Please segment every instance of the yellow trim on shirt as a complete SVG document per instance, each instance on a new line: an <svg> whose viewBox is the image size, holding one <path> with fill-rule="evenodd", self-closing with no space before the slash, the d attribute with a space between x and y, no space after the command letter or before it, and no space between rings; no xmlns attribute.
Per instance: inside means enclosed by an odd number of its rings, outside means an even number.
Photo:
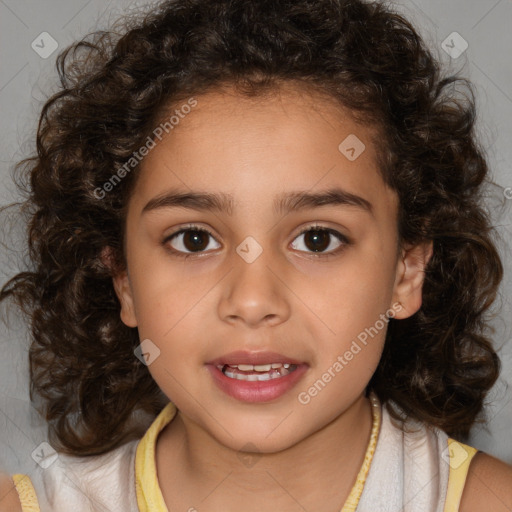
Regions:
<svg viewBox="0 0 512 512"><path fill-rule="evenodd" d="M18 493L22 508L22 512L40 512L39 504L37 498L33 485L30 478L26 475L22 474L14 474L12 477L15 487Z"/></svg>
<svg viewBox="0 0 512 512"><path fill-rule="evenodd" d="M355 483L341 511L342 512L355 512L357 508L371 464L376 447L381 423L381 406L380 402L375 394L371 392L370 397L370 401L372 409L372 415L373 419L370 440L365 455L364 460L359 472Z"/></svg>
<svg viewBox="0 0 512 512"><path fill-rule="evenodd" d="M454 440L448 437L448 444L450 460L450 467L447 494L445 503L444 512L456 512L458 511L467 476L471 461L478 450L472 447Z"/></svg>
<svg viewBox="0 0 512 512"><path fill-rule="evenodd" d="M138 507L140 512L168 512L167 508L160 489L156 472L156 465L155 450L157 438L160 432L174 417L177 411L175 406L170 402L161 411L138 444L136 452L135 461L136 495Z"/></svg>

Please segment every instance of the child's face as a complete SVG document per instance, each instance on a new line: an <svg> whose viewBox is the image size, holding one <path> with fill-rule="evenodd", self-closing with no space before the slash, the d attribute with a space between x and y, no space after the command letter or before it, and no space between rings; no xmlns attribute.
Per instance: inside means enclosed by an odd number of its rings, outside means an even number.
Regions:
<svg viewBox="0 0 512 512"><path fill-rule="evenodd" d="M421 245L408 251L398 250L397 225L398 202L396 194L386 186L378 172L370 128L363 127L319 97L301 96L286 88L280 98L253 100L237 96L211 93L196 97L198 103L146 157L128 209L126 231L128 276L120 275L114 281L122 306L122 319L127 325L138 328L141 340L149 339L161 352L148 367L155 381L183 414L225 445L237 450L250 441L262 452L278 451L299 442L337 418L360 398L378 364L384 342L388 315L405 319L421 306L422 271L430 249ZM242 380L225 376L216 366L222 363L245 363L260 352L273 352L255 363L299 363L289 375L260 382L250 381L245 372L230 368L231 376L239 372ZM277 198L292 193L315 194L335 188L357 197L351 204L329 204L292 211L273 209ZM233 199L232 212L172 205L164 198L171 192L229 194ZM191 223L212 233L213 237L194 231L168 238ZM316 225L338 232L343 240L324 232L299 233ZM361 147L354 144L354 134L367 148L356 158ZM346 152L338 147L349 135ZM191 254L186 260L171 251ZM260 375L276 376L275 369Z"/></svg>

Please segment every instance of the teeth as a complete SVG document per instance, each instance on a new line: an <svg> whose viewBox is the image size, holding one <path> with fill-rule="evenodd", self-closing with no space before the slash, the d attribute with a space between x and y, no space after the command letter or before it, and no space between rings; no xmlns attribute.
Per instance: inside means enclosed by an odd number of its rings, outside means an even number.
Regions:
<svg viewBox="0 0 512 512"><path fill-rule="evenodd" d="M289 369L291 365L288 363L283 364L281 363L270 363L268 364L255 365L247 364L239 364L227 365L232 368L236 368L241 371L246 371L267 372L273 369L277 369L282 368ZM218 368L221 368L220 364Z"/></svg>
<svg viewBox="0 0 512 512"><path fill-rule="evenodd" d="M255 382L258 381L266 381L284 376L284 375L280 373L277 369L272 372L257 374L259 373L246 374L242 374L229 371L229 369L225 369L224 373L227 377L238 380ZM286 374L289 373L287 369L282 371L286 371Z"/></svg>
<svg viewBox="0 0 512 512"><path fill-rule="evenodd" d="M258 381L265 381L285 376L296 369L296 366L288 363L270 363L263 365L247 365L243 364L233 365L218 365L217 368L224 373L227 377L239 380L249 381L253 382ZM254 372L252 373L245 373L247 372Z"/></svg>
<svg viewBox="0 0 512 512"><path fill-rule="evenodd" d="M268 372L272 367L272 365L271 364L268 364L264 365L254 365L254 370L260 372Z"/></svg>
<svg viewBox="0 0 512 512"><path fill-rule="evenodd" d="M238 367L239 370L244 371L252 371L254 370L254 366L252 365L241 364L237 365L231 365L229 366Z"/></svg>

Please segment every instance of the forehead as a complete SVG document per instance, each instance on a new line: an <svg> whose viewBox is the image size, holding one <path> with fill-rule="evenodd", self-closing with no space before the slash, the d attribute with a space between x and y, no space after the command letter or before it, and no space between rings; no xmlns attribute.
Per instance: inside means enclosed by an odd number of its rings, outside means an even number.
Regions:
<svg viewBox="0 0 512 512"><path fill-rule="evenodd" d="M239 201L257 204L262 208L264 202L291 190L316 190L342 186L346 191L359 195L370 196L379 202L393 202L394 193L385 186L378 169L376 148L373 141L378 133L375 127L360 124L335 100L319 93L291 86L261 96L247 97L229 89L214 91L194 97L196 105L180 115L179 122L159 141L142 162L138 181L136 198L140 199L139 207L144 208L141 202L167 190L218 192L233 196L235 210ZM176 103L170 110L170 115L180 109L180 103Z"/></svg>

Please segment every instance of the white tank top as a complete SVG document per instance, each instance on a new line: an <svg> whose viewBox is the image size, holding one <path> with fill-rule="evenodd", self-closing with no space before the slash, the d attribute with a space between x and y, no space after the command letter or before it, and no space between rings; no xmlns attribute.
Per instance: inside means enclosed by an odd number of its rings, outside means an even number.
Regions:
<svg viewBox="0 0 512 512"><path fill-rule="evenodd" d="M58 458L46 470L39 467L30 476L18 474L13 476L24 512L168 512L159 487L156 473L155 454L156 440L160 431L172 420L177 411L171 402L159 414L141 440L134 440L108 453L98 456L76 457L59 454ZM377 403L381 419L377 442L359 501L350 505L346 503L341 512L457 512L470 462L477 450L451 439L442 431L408 420L406 424L392 420L386 409Z"/></svg>

